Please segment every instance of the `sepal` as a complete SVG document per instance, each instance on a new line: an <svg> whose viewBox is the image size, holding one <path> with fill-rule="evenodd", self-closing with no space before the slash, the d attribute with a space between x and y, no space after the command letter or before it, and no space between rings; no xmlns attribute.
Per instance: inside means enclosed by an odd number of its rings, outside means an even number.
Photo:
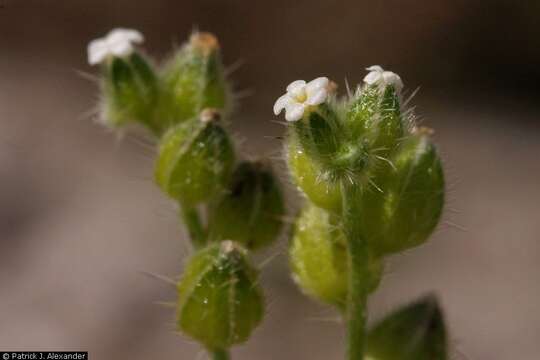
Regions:
<svg viewBox="0 0 540 360"><path fill-rule="evenodd" d="M223 239L231 239L252 250L266 246L276 240L282 228L285 211L283 196L279 183L268 163L261 161L246 161L239 164L233 173L227 189L219 199L213 204L209 224L209 236L211 241L219 241Z"/></svg>
<svg viewBox="0 0 540 360"><path fill-rule="evenodd" d="M443 315L436 298L432 296L427 296L392 313L374 326L369 333L367 354L369 359L378 360L447 360L447 335Z"/></svg>

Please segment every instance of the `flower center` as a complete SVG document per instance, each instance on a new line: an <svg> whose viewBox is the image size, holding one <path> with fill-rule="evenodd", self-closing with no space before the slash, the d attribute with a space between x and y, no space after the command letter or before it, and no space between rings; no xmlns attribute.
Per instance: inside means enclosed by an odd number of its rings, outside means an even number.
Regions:
<svg viewBox="0 0 540 360"><path fill-rule="evenodd" d="M298 102L300 103L304 103L307 99L307 97L308 97L306 92L303 88L302 90L298 91L293 94L293 98Z"/></svg>

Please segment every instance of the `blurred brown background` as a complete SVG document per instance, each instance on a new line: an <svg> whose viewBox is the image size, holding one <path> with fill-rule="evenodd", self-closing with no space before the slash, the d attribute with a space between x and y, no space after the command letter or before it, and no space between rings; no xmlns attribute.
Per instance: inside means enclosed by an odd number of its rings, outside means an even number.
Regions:
<svg viewBox="0 0 540 360"><path fill-rule="evenodd" d="M86 63L86 43L117 26L138 28L146 35L145 49L160 58L168 53L172 45L182 42L194 27L214 32L221 38L227 64L244 63L233 75L239 90L250 92L234 120L233 129L244 140L243 149L254 154L277 154L283 127L273 122L272 104L290 81L326 75L338 81L343 91L345 78L354 85L363 78L366 66L378 64L400 73L409 89L421 88L414 101L425 125L436 128L436 139L444 156L449 182L449 200L444 222L429 244L392 259L385 282L371 301L372 319L426 292L436 291L443 304L451 331L453 359L540 359L540 85L540 4L537 0L315 1L42 0L2 0L0 15L0 350L89 350L92 359L205 359L197 345L173 333L173 311L155 302L174 300L174 288L145 275L144 271L176 277L190 251L173 207L151 182L153 150L128 135L121 141L93 122L90 115L96 101L96 86L78 72L96 73ZM269 305L266 320L247 344L234 350L235 360L305 359L322 360L343 358L343 331L336 314L302 296L288 277L285 240L256 260L259 264L272 257L262 272Z"/></svg>

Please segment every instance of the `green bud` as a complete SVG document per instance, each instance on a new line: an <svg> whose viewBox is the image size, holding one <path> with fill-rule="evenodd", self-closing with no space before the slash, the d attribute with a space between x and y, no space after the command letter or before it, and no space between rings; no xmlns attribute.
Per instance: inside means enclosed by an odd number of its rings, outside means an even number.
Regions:
<svg viewBox="0 0 540 360"><path fill-rule="evenodd" d="M191 36L190 41L179 50L165 67L161 77L163 90L163 95L159 111L160 121L164 129L197 116L205 108L215 108L225 113L229 110L231 97L229 86L226 81L218 42L215 36L209 33L202 33L196 32Z"/></svg>
<svg viewBox="0 0 540 360"><path fill-rule="evenodd" d="M134 53L125 58L115 57L105 63L104 79L103 86L103 117L106 124L112 128L118 128L134 122L142 124L155 131L156 127L154 121L154 112L158 99L158 89L157 80L151 65L140 54Z"/></svg>
<svg viewBox="0 0 540 360"><path fill-rule="evenodd" d="M202 112L198 121L194 120L182 123L169 130L160 141L155 173L156 182L168 195L190 206L207 201L223 190L229 178L234 162L234 151L233 146L226 132L219 123L219 115L215 110L207 109Z"/></svg>
<svg viewBox="0 0 540 360"><path fill-rule="evenodd" d="M333 222L333 216L308 202L299 216L294 227L294 231L289 251L291 265L295 281L305 293L323 302L344 308L346 302L348 287L348 268L346 240L341 228ZM369 268L371 275L368 286L369 291L373 292L379 285L383 271L383 263L381 259L371 257Z"/></svg>
<svg viewBox="0 0 540 360"><path fill-rule="evenodd" d="M225 350L232 346L246 341L254 329L261 322L264 312L264 301L257 282L258 272L248 263L245 250L231 241L213 244L195 254L188 263L178 288L177 328L198 341L210 350Z"/></svg>
<svg viewBox="0 0 540 360"><path fill-rule="evenodd" d="M441 215L444 203L444 176L441 161L433 144L425 131L419 130L404 140L388 165L379 169L371 174L371 181L378 189L370 189L363 191L361 196L358 200L361 213L358 217L365 237L370 243L375 252L380 255L398 252L417 246L425 242L438 223Z"/></svg>
<svg viewBox="0 0 540 360"><path fill-rule="evenodd" d="M245 161L238 165L232 176L227 190L213 207L209 223L209 235L211 240L218 241L225 239L231 239L250 249L257 249L268 245L277 238L282 228L282 219L285 213L284 202L279 184L268 164L261 162L249 162Z"/></svg>
<svg viewBox="0 0 540 360"><path fill-rule="evenodd" d="M287 146L287 158L289 167L293 180L296 184L313 203L322 208L337 213L341 211L341 204L342 198L339 183L325 177L320 165L316 163L313 159L309 157L299 144L295 134L291 133L288 137Z"/></svg>
<svg viewBox="0 0 540 360"><path fill-rule="evenodd" d="M380 360L447 360L447 346L446 331L443 317L436 298L432 296L428 296L391 314L373 327L368 336L368 342L367 359Z"/></svg>

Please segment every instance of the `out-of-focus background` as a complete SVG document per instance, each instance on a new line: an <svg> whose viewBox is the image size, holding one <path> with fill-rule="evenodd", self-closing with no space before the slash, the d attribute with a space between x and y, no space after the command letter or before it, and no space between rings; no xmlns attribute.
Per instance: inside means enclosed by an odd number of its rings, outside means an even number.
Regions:
<svg viewBox="0 0 540 360"><path fill-rule="evenodd" d="M174 333L173 310L155 303L173 301L176 294L171 286L144 274L148 272L173 277L179 274L190 249L172 206L151 182L153 149L130 135L121 139L96 124L90 115L96 103L97 87L80 73L97 74L86 62L86 44L116 26L139 28L146 36L145 50L161 59L196 27L219 35L227 64L243 64L233 75L238 89L247 93L231 127L244 140L242 148L252 154L277 155L283 127L273 121L272 104L290 81L326 75L336 80L344 91L344 78L353 85L362 80L367 65L379 64L400 74L410 90L421 88L414 101L424 124L436 129L435 137L445 160L449 186L449 200L443 224L427 245L391 259L387 277L371 302L371 317L375 319L427 292L435 292L441 300L451 332L453 359L534 360L540 357L540 3L536 0L310 1L47 0L1 0L0 13L0 350L88 350L92 359L204 359L198 345ZM255 262L265 263L262 276L269 304L265 321L247 344L233 350L237 360L303 359L320 360L343 358L344 340L337 314L301 295L288 276L285 238Z"/></svg>

